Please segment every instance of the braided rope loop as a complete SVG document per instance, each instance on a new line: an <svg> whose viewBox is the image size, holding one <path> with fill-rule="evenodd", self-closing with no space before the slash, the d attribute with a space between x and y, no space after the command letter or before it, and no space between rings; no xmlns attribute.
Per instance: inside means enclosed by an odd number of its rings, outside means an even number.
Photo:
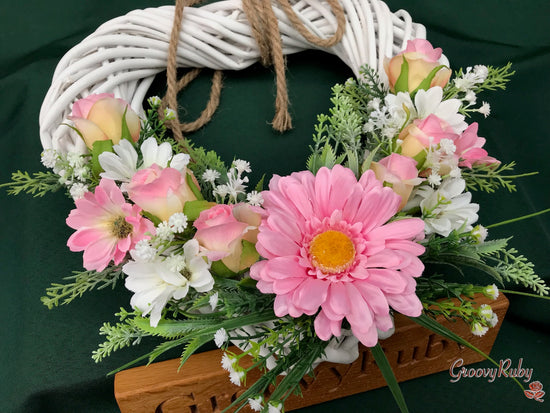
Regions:
<svg viewBox="0 0 550 413"><path fill-rule="evenodd" d="M80 43L67 52L58 64L40 112L40 137L44 149L52 148L64 153L71 152L86 153L85 145L75 132L63 125L75 101L92 93L110 92L127 101L137 113L144 114L142 104L155 75L166 70L170 33L174 17L174 5L134 11L105 23ZM338 29L338 22L332 10L333 1L305 0L293 0L290 4L294 13L285 12L277 1L272 3L282 41L283 54L287 55L310 49L320 50L336 55L359 76L359 68L365 64L377 69L384 81L383 59L401 51L409 39L427 37L424 26L412 22L410 15L402 10L392 13L381 0L339 0L346 16L345 31L340 42L333 45L331 41ZM176 61L178 68L208 68L218 70L242 70L259 61L261 54L240 0L227 0L195 8L186 8L180 32ZM305 39L305 29L316 40L314 44ZM299 26L289 20L289 15L301 22ZM317 39L328 39L325 43Z"/></svg>

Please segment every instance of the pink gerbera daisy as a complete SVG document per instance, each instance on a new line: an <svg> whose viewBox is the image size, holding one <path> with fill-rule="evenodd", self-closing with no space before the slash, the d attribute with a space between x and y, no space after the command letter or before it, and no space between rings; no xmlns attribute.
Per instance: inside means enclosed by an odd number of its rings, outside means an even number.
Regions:
<svg viewBox="0 0 550 413"><path fill-rule="evenodd" d="M113 181L108 179L102 179L100 183L95 189L95 193L87 192L83 198L75 201L76 208L71 211L66 221L67 225L77 231L69 237L67 244L71 251L84 251L83 258L83 266L88 270L102 271L113 259L115 264L119 264L124 258L129 250L133 248L138 241L148 237L147 233L151 234L155 231L152 222L142 217L140 207L127 203L121 191Z"/></svg>
<svg viewBox="0 0 550 413"><path fill-rule="evenodd" d="M414 278L422 274L424 266L418 257L425 248L414 241L423 237L424 222L416 218L402 219L387 223L398 211L401 198L377 179L372 171L366 171L358 181L350 169L337 165L333 169L321 168L316 176L307 170L284 177L276 176L271 180L268 191L262 193L267 216L259 227L257 250L266 259L252 265L250 273L260 291L275 294L274 311L279 318L288 314L293 317L317 314L314 325L318 337L327 341L332 335L340 337L342 321L346 317L355 336L366 346L374 346L378 340L377 329L387 332L393 325L389 307L409 316L420 316L423 307L415 293L416 285Z"/></svg>

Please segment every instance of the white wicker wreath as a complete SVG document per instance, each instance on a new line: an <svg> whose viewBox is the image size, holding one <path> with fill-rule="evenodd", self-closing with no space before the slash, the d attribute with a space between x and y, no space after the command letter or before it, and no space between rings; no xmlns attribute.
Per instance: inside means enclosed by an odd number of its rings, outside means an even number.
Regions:
<svg viewBox="0 0 550 413"><path fill-rule="evenodd" d="M74 152L86 153L87 149L81 137L63 124L71 112L74 101L94 93L112 93L130 103L134 111L143 115L142 103L155 76L166 69L170 35L175 10L174 5L134 11L105 23L63 57L56 68L51 85L42 106L40 116L40 137L44 149L52 148L62 153ZM291 24L286 14L273 3L274 11L278 20L284 55L310 49L319 49L336 55L351 68L357 77L364 63L377 69L382 80L387 79L382 65L384 57L394 55L403 50L408 39L426 37L424 26L412 22L410 15L402 10L392 14L386 4L378 0L340 0L346 16L345 32L340 42L329 48L322 48L305 40ZM177 60L178 67L202 67L225 70L241 70L257 62L261 56L240 0L228 0L197 8L186 8L180 33ZM317 0L297 0L292 7L306 28L321 38L330 38L337 29L337 21L328 3ZM331 340L322 359L342 363L352 363L358 356L357 339L349 333L344 340ZM389 337L393 332L392 328L389 332L379 332L381 339Z"/></svg>
<svg viewBox="0 0 550 413"><path fill-rule="evenodd" d="M92 93L108 92L131 103L131 107L138 113L143 114L142 103L155 75L165 70L171 29L174 16L174 5L134 11L105 23L66 54L56 68L50 88L44 100L40 114L40 135L43 148L52 148L64 153L71 151L85 154L86 148L81 139L63 123L70 113L73 102ZM384 2L377 0L340 0L346 15L345 33L340 43L330 48L321 48L308 42L296 31L284 12L273 3L274 12L278 19L284 55L310 49L319 49L336 55L358 75L360 67L365 64L377 69L384 80L383 57L399 53L410 38L425 38L426 32L422 25L413 23L409 14L402 10L392 13ZM227 0L196 8L186 8L180 34L177 61L178 67L201 67L226 70L242 70L258 61L260 53L252 33L240 0ZM328 38L336 31L337 23L329 4L318 0L298 0L293 3L293 10L311 33L322 38Z"/></svg>

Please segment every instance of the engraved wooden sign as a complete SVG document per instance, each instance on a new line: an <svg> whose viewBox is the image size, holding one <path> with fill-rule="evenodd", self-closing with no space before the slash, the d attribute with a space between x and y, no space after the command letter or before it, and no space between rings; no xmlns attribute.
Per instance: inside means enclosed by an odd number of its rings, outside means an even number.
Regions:
<svg viewBox="0 0 550 413"><path fill-rule="evenodd" d="M166 361L122 371L115 376L115 396L122 413L150 412L155 413L210 413L219 412L229 405L246 388L236 386L229 381L228 374L221 366L222 350L215 350L192 356L178 373L179 359ZM395 318L396 333L380 342L399 382L449 369L452 362L460 357L467 364L482 361L483 357L472 351L427 330L398 313ZM359 358L351 364L322 363L315 370L315 378L308 376L301 380L302 396L290 396L285 403L285 412L385 386L385 382L368 348L361 346ZM477 305L490 304L499 319L499 323L482 337L474 336L464 322L451 322L441 317L438 321L488 354L492 347L509 304L508 299L501 294L495 302L480 295L474 297ZM248 374L248 383L254 383L261 373L255 369ZM241 412L251 412L247 405Z"/></svg>

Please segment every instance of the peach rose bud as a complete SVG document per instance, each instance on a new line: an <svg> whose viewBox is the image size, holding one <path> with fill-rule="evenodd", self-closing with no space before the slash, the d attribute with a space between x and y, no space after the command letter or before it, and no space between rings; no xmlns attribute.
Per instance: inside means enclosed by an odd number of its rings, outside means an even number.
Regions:
<svg viewBox="0 0 550 413"><path fill-rule="evenodd" d="M123 119L124 117L131 137L135 143L139 138L140 130L140 120L138 116L130 107L128 103L121 99L114 98L114 95L104 93L91 95L74 103L71 116L68 118L74 122L75 127L80 133L88 148L92 150L94 141L112 140L113 144L118 144L123 135Z"/></svg>

